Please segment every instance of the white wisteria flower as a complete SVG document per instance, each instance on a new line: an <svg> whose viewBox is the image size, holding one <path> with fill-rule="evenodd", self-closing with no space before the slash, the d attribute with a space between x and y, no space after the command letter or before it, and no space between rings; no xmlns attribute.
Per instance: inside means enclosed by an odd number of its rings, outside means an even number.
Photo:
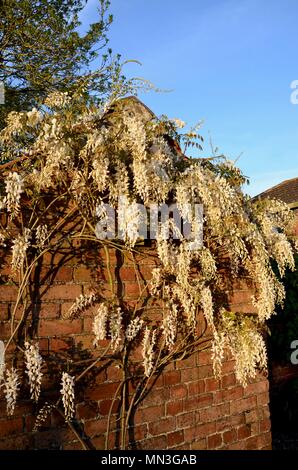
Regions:
<svg viewBox="0 0 298 470"><path fill-rule="evenodd" d="M12 368L10 369L6 369L6 378L4 386L7 406L7 414L9 415L13 415L15 408L18 393L20 384L19 382L19 378L16 369Z"/></svg>
<svg viewBox="0 0 298 470"><path fill-rule="evenodd" d="M156 341L156 330L153 330L152 334L151 331L148 327L146 327L142 344L142 351L143 361L144 373L146 377L149 377L153 369L154 365L154 348Z"/></svg>
<svg viewBox="0 0 298 470"><path fill-rule="evenodd" d="M5 180L6 194L5 199L5 203L7 210L11 215L13 217L17 215L20 209L20 201L24 188L24 181L21 175L16 172L10 172Z"/></svg>
<svg viewBox="0 0 298 470"><path fill-rule="evenodd" d="M31 398L36 402L38 401L40 394L41 389L42 373L41 371L43 360L39 352L39 347L37 343L35 345L28 343L30 342L25 342L25 349L26 369L26 373L28 376L30 386L30 390Z"/></svg>
<svg viewBox="0 0 298 470"><path fill-rule="evenodd" d="M144 323L144 320L138 317L137 317L130 321L130 322L126 329L126 337L128 341L133 341L136 337L142 328Z"/></svg>
<svg viewBox="0 0 298 470"><path fill-rule="evenodd" d="M27 250L30 245L31 233L30 229L26 228L25 227L23 235L18 235L16 239L13 240L12 253L12 259L11 263L13 272L17 271L23 267Z"/></svg>
<svg viewBox="0 0 298 470"><path fill-rule="evenodd" d="M177 332L178 311L178 307L174 303L170 303L169 306L169 310L167 314L163 317L163 321L161 326L165 340L166 347L169 348L173 347L175 343Z"/></svg>
<svg viewBox="0 0 298 470"><path fill-rule="evenodd" d="M36 241L39 249L45 248L44 247L45 245L49 235L48 230L48 228L46 224L42 224L44 225L39 225L36 229Z"/></svg>
<svg viewBox="0 0 298 470"><path fill-rule="evenodd" d="M110 318L110 328L111 346L114 351L115 351L119 348L122 338L122 315L123 317L122 311L120 307L116 307L111 311Z"/></svg>
<svg viewBox="0 0 298 470"><path fill-rule="evenodd" d="M76 317L77 316L84 310L95 303L97 299L97 295L94 293L83 295L82 293L75 301L73 305L70 308L63 316L64 319L71 319Z"/></svg>
<svg viewBox="0 0 298 470"><path fill-rule="evenodd" d="M61 384L62 386L61 391L62 399L66 421L70 421L74 417L75 411L75 395L74 390L75 382L74 377L63 371Z"/></svg>
<svg viewBox="0 0 298 470"><path fill-rule="evenodd" d="M97 346L100 340L105 340L107 336L107 326L108 312L108 308L106 304L103 303L102 302L98 308L97 313L93 320L92 329L92 331L95 337L94 342L93 341L94 346Z"/></svg>

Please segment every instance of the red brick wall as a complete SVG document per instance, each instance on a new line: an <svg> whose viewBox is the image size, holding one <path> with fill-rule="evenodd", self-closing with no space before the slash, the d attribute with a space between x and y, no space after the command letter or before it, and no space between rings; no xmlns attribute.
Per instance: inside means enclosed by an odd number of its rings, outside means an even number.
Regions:
<svg viewBox="0 0 298 470"><path fill-rule="evenodd" d="M130 431L130 448L147 449L269 449L271 444L268 385L267 379L260 375L245 389L236 382L231 359L224 363L222 380L216 380L213 375L210 352L203 351L168 366L157 379L155 384L133 417L133 427ZM76 256L68 259L61 253L56 253L54 257L47 255L43 261L33 295L36 303L32 321L30 316L30 333L39 338L42 355L52 367L51 374L57 378L55 388L49 378L45 378L43 397L50 400L59 389L58 366L71 360L82 361L93 355L91 327L94 306L73 321L61 319L63 314L79 294L88 292L92 286L100 286L100 292L104 297L110 295L105 267L101 263L101 254L95 251L87 256L78 245ZM6 417L5 403L2 395L0 405L0 449L52 448L67 449L80 449L81 445L77 437L65 424L58 414L53 413L38 432L32 432L38 408L28 400L28 390L24 386L14 416L10 418ZM119 370L114 367L109 366L89 377L85 387L77 387L77 430L90 448L103 449L105 444L105 435L109 410L119 382ZM133 305L139 293L135 270L131 260L127 259L122 260L110 251L110 260L113 274L117 283L117 293ZM8 277L9 269L4 266L0 294L0 339L9 337L9 320L16 297L16 288ZM246 282L239 281L230 298L233 308L242 311L251 311L249 290ZM157 257L149 250L144 249L143 255L137 255L140 275L145 279L149 279ZM119 437L116 431L117 399L111 417L111 433L109 441L110 448L117 446ZM153 318L159 316L158 305L153 305L146 313ZM49 267L55 268L60 261L61 265L54 276L46 278Z"/></svg>
<svg viewBox="0 0 298 470"><path fill-rule="evenodd" d="M298 209L294 209L296 210L294 211L296 216L296 223L294 229L294 235L297 236L298 236Z"/></svg>

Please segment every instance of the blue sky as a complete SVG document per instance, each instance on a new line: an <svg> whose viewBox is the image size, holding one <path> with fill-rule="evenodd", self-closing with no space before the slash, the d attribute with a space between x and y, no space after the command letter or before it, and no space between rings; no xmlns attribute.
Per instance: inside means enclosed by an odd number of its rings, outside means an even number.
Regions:
<svg viewBox="0 0 298 470"><path fill-rule="evenodd" d="M252 196L286 179L298 176L298 106L291 103L291 82L298 79L297 15L298 11L298 0L111 0L111 12L115 18L109 33L110 45L115 53L120 53L124 59L138 59L143 65L129 64L125 70L127 76L141 76L153 82L157 87L173 91L164 93L143 93L139 96L157 115L165 114L172 118L178 117L191 125L202 119L204 123L202 133L206 141L203 156L210 154L209 140L211 136L214 145L232 160L243 154L236 163L252 181L247 190ZM95 20L98 0L90 0L81 15L82 27Z"/></svg>

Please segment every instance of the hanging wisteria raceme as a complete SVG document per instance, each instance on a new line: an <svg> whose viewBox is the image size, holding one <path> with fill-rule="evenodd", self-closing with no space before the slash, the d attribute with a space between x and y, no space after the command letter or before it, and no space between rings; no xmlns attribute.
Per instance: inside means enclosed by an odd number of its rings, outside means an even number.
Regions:
<svg viewBox="0 0 298 470"><path fill-rule="evenodd" d="M18 235L16 239L14 241L13 239L12 254L12 259L11 263L13 272L15 272L23 268L24 263L25 261L26 253L30 243L31 233L30 229L26 228L25 227L23 235Z"/></svg>
<svg viewBox="0 0 298 470"><path fill-rule="evenodd" d="M43 360L39 352L39 348L38 344L33 345L28 342L25 342L25 349L26 369L26 373L28 376L30 387L30 391L31 397L36 403L38 400L40 395L42 378L42 373L41 371Z"/></svg>
<svg viewBox="0 0 298 470"><path fill-rule="evenodd" d="M110 324L110 329L111 347L115 352L119 347L123 336L122 331L122 311L120 307L116 307L111 311L109 320Z"/></svg>
<svg viewBox="0 0 298 470"><path fill-rule="evenodd" d="M74 386L75 384L74 377L63 371L61 383L62 386L61 391L62 399L66 421L70 421L74 417L75 411L75 399Z"/></svg>
<svg viewBox="0 0 298 470"><path fill-rule="evenodd" d="M93 341L94 346L97 346L100 340L105 340L107 336L107 326L108 312L108 308L106 304L102 303L101 303L97 310L97 314L95 316L93 320L92 331L95 337L94 342Z"/></svg>
<svg viewBox="0 0 298 470"><path fill-rule="evenodd" d="M45 246L47 239L49 235L48 233L48 229L47 225L39 225L36 230L36 241L37 245L40 250Z"/></svg>
<svg viewBox="0 0 298 470"><path fill-rule="evenodd" d="M142 351L143 361L144 373L146 377L149 377L153 369L154 365L154 348L156 341L156 331L155 329L152 333L151 331L147 326L144 333L144 335L142 345Z"/></svg>
<svg viewBox="0 0 298 470"><path fill-rule="evenodd" d="M138 317L134 318L136 319L131 320L126 330L126 337L128 341L133 341L141 330L144 323L144 320Z"/></svg>
<svg viewBox="0 0 298 470"><path fill-rule="evenodd" d="M6 195L4 200L8 213L10 213L12 217L16 216L20 209L20 201L21 195L23 191L24 183L22 176L16 172L10 172L5 181Z"/></svg>
<svg viewBox="0 0 298 470"><path fill-rule="evenodd" d="M169 310L163 318L163 322L161 326L165 340L166 347L170 348L174 346L177 334L178 311L178 307L174 303L170 303L169 306Z"/></svg>
<svg viewBox="0 0 298 470"><path fill-rule="evenodd" d="M69 310L65 313L63 318L66 319L72 319L79 315L81 312L90 306L96 301L97 297L95 293L91 293L91 294L82 295L82 294L79 296Z"/></svg>
<svg viewBox="0 0 298 470"><path fill-rule="evenodd" d="M17 397L19 390L20 383L19 381L19 377L17 371L13 367L10 369L6 369L6 377L4 385L4 389L7 406L7 414L9 415L13 415L15 409Z"/></svg>

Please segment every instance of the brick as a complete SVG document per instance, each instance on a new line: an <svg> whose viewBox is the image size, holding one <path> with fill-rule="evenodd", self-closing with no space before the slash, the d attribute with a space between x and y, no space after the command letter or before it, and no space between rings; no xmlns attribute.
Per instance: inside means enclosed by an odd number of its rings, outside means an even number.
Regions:
<svg viewBox="0 0 298 470"><path fill-rule="evenodd" d="M202 409L199 414L200 418L200 421L203 422L214 421L229 414L230 412L230 407L228 403L225 403L221 405L213 406L212 408Z"/></svg>
<svg viewBox="0 0 298 470"><path fill-rule="evenodd" d="M16 301L17 293L18 293L18 289L16 286L6 285L0 285L0 298L1 302L10 301Z"/></svg>
<svg viewBox="0 0 298 470"><path fill-rule="evenodd" d="M73 338L74 342L74 344L78 349L83 350L88 350L89 354L96 355L96 351L94 348L94 335L92 334L84 334L80 335L77 335Z"/></svg>
<svg viewBox="0 0 298 470"><path fill-rule="evenodd" d="M263 433L269 432L271 428L271 420L267 418L268 419L266 419L262 421L261 420L259 424L260 426L260 432Z"/></svg>
<svg viewBox="0 0 298 470"><path fill-rule="evenodd" d="M196 367L196 356L197 355L193 354L188 357L187 357L182 360L176 361L176 364L177 368L185 369L186 368L192 368Z"/></svg>
<svg viewBox="0 0 298 470"><path fill-rule="evenodd" d="M57 338L51 338L50 341L50 350L54 352L63 351L63 350L67 350L71 347L72 339L68 338L67 339Z"/></svg>
<svg viewBox="0 0 298 470"><path fill-rule="evenodd" d="M112 398L117 390L119 384L115 383L100 383L102 384L98 384L94 387L88 389L86 393L86 397L87 399L96 400L102 400L108 398L106 397L110 397Z"/></svg>
<svg viewBox="0 0 298 470"><path fill-rule="evenodd" d="M166 404L166 415L169 416L175 416L182 412L183 410L183 401L173 401Z"/></svg>
<svg viewBox="0 0 298 470"><path fill-rule="evenodd" d="M205 380L205 386L206 392L209 392L219 390L220 386L220 381L216 379L212 378L210 378Z"/></svg>
<svg viewBox="0 0 298 470"><path fill-rule="evenodd" d="M225 445L225 449L230 450L243 450L245 449L246 441L239 441Z"/></svg>
<svg viewBox="0 0 298 470"><path fill-rule="evenodd" d="M193 368L181 369L181 381L182 383L193 382L199 380L199 368L197 367Z"/></svg>
<svg viewBox="0 0 298 470"><path fill-rule="evenodd" d="M140 446L142 450L153 450L151 449L158 450L162 450L166 449L167 443L167 439L166 435L150 438L140 442Z"/></svg>
<svg viewBox="0 0 298 470"><path fill-rule="evenodd" d="M6 437L15 434L21 434L23 430L23 421L21 417L16 417L18 418L8 418L0 421L0 438L2 437Z"/></svg>
<svg viewBox="0 0 298 470"><path fill-rule="evenodd" d="M80 266L80 267L75 268L73 272L74 281L77 282L89 282L94 278L94 274L93 274L91 269L84 266Z"/></svg>
<svg viewBox="0 0 298 470"><path fill-rule="evenodd" d="M251 429L251 436L256 435L258 435L260 431L259 421L258 421L254 423L253 423L250 425Z"/></svg>
<svg viewBox="0 0 298 470"><path fill-rule="evenodd" d="M149 433L154 436L168 433L170 431L175 429L175 418L173 417L166 417L168 418L161 419L156 422L153 422L149 424Z"/></svg>
<svg viewBox="0 0 298 470"><path fill-rule="evenodd" d="M68 266L61 266L58 270L54 277L54 281L57 282L70 282L72 281L73 273L73 268Z"/></svg>
<svg viewBox="0 0 298 470"><path fill-rule="evenodd" d="M49 340L46 338L42 338L38 340L39 348L42 353L48 353L49 349Z"/></svg>
<svg viewBox="0 0 298 470"><path fill-rule="evenodd" d="M223 391L223 400L226 401L232 401L241 399L243 396L244 390L243 392L243 387L239 386L235 386L237 387L230 388L226 390Z"/></svg>
<svg viewBox="0 0 298 470"><path fill-rule="evenodd" d="M257 395L257 402L258 406L266 405L268 404L270 400L269 396L269 392L268 391Z"/></svg>
<svg viewBox="0 0 298 470"><path fill-rule="evenodd" d="M146 395L145 402L146 406L151 405L156 405L164 403L170 398L170 390L166 388L158 389L152 388L147 396Z"/></svg>
<svg viewBox="0 0 298 470"><path fill-rule="evenodd" d="M213 375L213 369L212 365L204 365L199 367L199 378L203 379L208 377L212 377Z"/></svg>
<svg viewBox="0 0 298 470"><path fill-rule="evenodd" d="M224 395L226 391L224 390L219 390L215 392L214 391L213 397L214 395L213 403L215 404L219 404L224 402L225 400Z"/></svg>
<svg viewBox="0 0 298 470"><path fill-rule="evenodd" d="M111 366L107 368L107 381L110 382L119 382L122 378L122 372L120 368L115 366Z"/></svg>
<svg viewBox="0 0 298 470"><path fill-rule="evenodd" d="M81 287L77 285L56 285L54 286L46 287L46 289L44 285L41 292L42 300L74 300L81 295Z"/></svg>
<svg viewBox="0 0 298 470"><path fill-rule="evenodd" d="M239 427L237 431L237 435L239 440L243 440L251 436L251 425L246 425Z"/></svg>
<svg viewBox="0 0 298 470"><path fill-rule="evenodd" d="M203 380L199 380L195 382L190 382L188 385L188 396L190 397L199 395L204 393L205 391L205 381Z"/></svg>
<svg viewBox="0 0 298 470"><path fill-rule="evenodd" d="M163 388L164 384L164 380L162 372L160 375L156 376L153 377L148 380L148 387L154 387L155 391L157 389Z"/></svg>
<svg viewBox="0 0 298 470"><path fill-rule="evenodd" d="M77 405L76 410L77 415L79 419L89 419L94 418L97 416L98 412L98 404L95 402L90 401L86 403L81 403Z"/></svg>
<svg viewBox="0 0 298 470"><path fill-rule="evenodd" d="M272 439L271 432L265 432L267 433L263 433L257 437L258 439L258 448L260 449L268 447L269 449L272 445Z"/></svg>
<svg viewBox="0 0 298 470"><path fill-rule="evenodd" d="M96 436L105 433L107 429L107 419L100 418L100 419L86 421L84 424L84 430L86 434L90 437Z"/></svg>
<svg viewBox="0 0 298 470"><path fill-rule="evenodd" d="M176 432L168 433L167 436L167 444L168 448L175 447L178 445L183 443L184 441L184 435L183 431L174 431Z"/></svg>
<svg viewBox="0 0 298 470"><path fill-rule="evenodd" d="M178 384L181 382L181 372L177 370L173 370L173 371L166 372L164 375L164 385L167 386Z"/></svg>
<svg viewBox="0 0 298 470"><path fill-rule="evenodd" d="M25 428L26 432L32 432L33 429L35 424L36 420L35 416L30 415L25 417L24 416ZM45 423L42 424L45 425Z"/></svg>
<svg viewBox="0 0 298 470"><path fill-rule="evenodd" d="M170 391L171 395L171 398L176 399L181 399L186 397L187 395L187 388L185 385L181 384L179 385L178 385L171 387Z"/></svg>
<svg viewBox="0 0 298 470"><path fill-rule="evenodd" d="M39 336L60 336L80 333L82 330L82 324L81 319L75 319L77 320L67 321L61 320L57 321L51 320L41 320L39 327Z"/></svg>
<svg viewBox="0 0 298 470"><path fill-rule="evenodd" d="M229 297L229 303L232 304L249 304L251 303L251 299L252 293L250 290L246 290L244 291L236 291L232 293Z"/></svg>
<svg viewBox="0 0 298 470"><path fill-rule="evenodd" d="M197 363L199 367L203 365L209 365L211 362L211 352L207 351L202 351L197 353Z"/></svg>
<svg viewBox="0 0 298 470"><path fill-rule="evenodd" d="M197 397L189 398L184 402L184 411L194 411L199 409L208 407L212 404L213 398L212 394L207 394L209 395L202 395Z"/></svg>
<svg viewBox="0 0 298 470"><path fill-rule="evenodd" d="M254 436L249 438L244 441L242 441L243 443L243 445L246 450L257 450L258 448L258 436Z"/></svg>
<svg viewBox="0 0 298 470"><path fill-rule="evenodd" d="M253 395L258 395L264 393L268 391L268 382L267 380L265 381L258 382L256 383L248 384L247 387L244 388L244 395L245 397Z"/></svg>
<svg viewBox="0 0 298 470"><path fill-rule="evenodd" d="M151 406L147 408L137 410L135 414L135 424L142 424L148 422L148 423L157 421L163 417L164 417L165 413L165 409L164 405L158 405L156 406Z"/></svg>
<svg viewBox="0 0 298 470"><path fill-rule="evenodd" d="M49 304L44 303L39 306L36 306L38 314L39 319L48 319L59 318L60 314L60 305L58 304L49 303Z"/></svg>
<svg viewBox="0 0 298 470"><path fill-rule="evenodd" d="M137 268L136 267L136 271L134 267L121 267L119 271L119 273L120 277L126 281L137 281L136 272Z"/></svg>
<svg viewBox="0 0 298 470"><path fill-rule="evenodd" d="M11 327L10 322L6 322L8 321L4 322L0 322L0 337L3 341L3 339L8 339L10 337L11 333Z"/></svg>
<svg viewBox="0 0 298 470"><path fill-rule="evenodd" d="M0 321L4 321L8 320L9 316L9 304L0 303ZM2 300L1 297L0 300Z"/></svg>
<svg viewBox="0 0 298 470"><path fill-rule="evenodd" d="M147 438L148 434L148 429L147 424L141 424L143 425L133 426L128 429L128 430L132 435L133 436L132 440L135 441L139 441Z"/></svg>
<svg viewBox="0 0 298 470"><path fill-rule="evenodd" d="M229 416L227 416L219 420L217 420L216 426L217 432L221 432L225 430L229 430L234 427L238 426L242 424L245 424L245 418L242 413L237 415Z"/></svg>
<svg viewBox="0 0 298 470"><path fill-rule="evenodd" d="M236 378L234 374L227 374L229 375L224 375L221 380L222 382L222 387L223 389L227 388L236 384Z"/></svg>
<svg viewBox="0 0 298 470"><path fill-rule="evenodd" d="M33 443L33 436L29 434L23 434L21 435L16 435L10 438L11 437L7 437L4 439L0 439L0 450L7 450L11 451L23 449L21 450L31 450L35 447Z"/></svg>
<svg viewBox="0 0 298 470"><path fill-rule="evenodd" d="M238 400L231 402L231 414L240 413L244 411L246 411L256 407L256 399L255 395L250 397Z"/></svg>
<svg viewBox="0 0 298 470"><path fill-rule="evenodd" d="M195 414L192 412L188 412L186 413L180 414L180 415L176 417L176 425L177 429L183 429L194 425L195 423Z"/></svg>
<svg viewBox="0 0 298 470"><path fill-rule="evenodd" d="M199 438L204 438L208 435L215 433L216 429L216 423L212 422L210 423L198 424L198 425L188 428L184 430L185 441L188 442L195 440Z"/></svg>
<svg viewBox="0 0 298 470"><path fill-rule="evenodd" d="M253 410L247 410L245 413L245 420L246 424L249 424L258 421L259 417L258 415L258 411L255 409L251 409Z"/></svg>
<svg viewBox="0 0 298 470"><path fill-rule="evenodd" d="M103 435L99 436L98 436L92 439L92 444L95 448L97 450L104 450L105 448L105 436Z"/></svg>
<svg viewBox="0 0 298 470"><path fill-rule="evenodd" d="M199 439L191 443L191 450L206 450L207 448L207 442L206 438L201 438L203 439Z"/></svg>
<svg viewBox="0 0 298 470"><path fill-rule="evenodd" d="M234 371L235 366L235 362L234 360L230 360L223 363L222 368L222 375L225 375L230 373Z"/></svg>
<svg viewBox="0 0 298 470"><path fill-rule="evenodd" d="M100 415L105 416L109 414L111 412L111 414L114 414L118 412L120 405L120 400L116 399L116 400L107 399L105 400L100 401L99 406L99 411ZM112 406L112 410L111 410L111 406Z"/></svg>
<svg viewBox="0 0 298 470"><path fill-rule="evenodd" d="M225 431L223 434L223 441L225 444L229 444L237 440L237 434L235 429L230 429L232 430Z"/></svg>
<svg viewBox="0 0 298 470"><path fill-rule="evenodd" d="M222 435L220 434L214 434L210 436L208 436L207 441L207 447L209 450L213 450L221 447L222 445Z"/></svg>

